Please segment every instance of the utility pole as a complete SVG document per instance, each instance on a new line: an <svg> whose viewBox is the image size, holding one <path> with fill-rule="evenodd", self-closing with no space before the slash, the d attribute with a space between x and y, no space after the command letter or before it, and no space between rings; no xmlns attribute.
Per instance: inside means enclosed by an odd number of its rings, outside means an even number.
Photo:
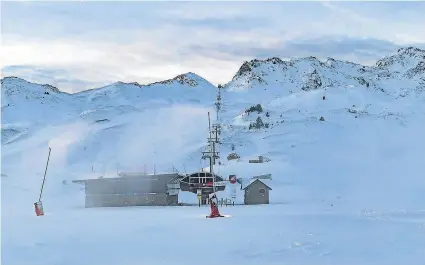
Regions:
<svg viewBox="0 0 425 265"><path fill-rule="evenodd" d="M220 144L219 135L221 131L221 127L217 124L211 125L210 114L208 111L209 131L209 137L208 139L209 151L203 152L202 160L203 159L209 159L210 168L210 172L213 178L213 190L215 194L215 182L214 167L216 159L220 159L219 153L216 149L216 144Z"/></svg>

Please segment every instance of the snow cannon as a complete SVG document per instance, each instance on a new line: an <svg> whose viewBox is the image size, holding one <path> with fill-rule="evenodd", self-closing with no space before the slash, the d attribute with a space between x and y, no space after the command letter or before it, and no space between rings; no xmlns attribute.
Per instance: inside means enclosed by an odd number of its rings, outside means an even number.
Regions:
<svg viewBox="0 0 425 265"><path fill-rule="evenodd" d="M44 211L43 206L41 201L42 195L43 190L46 177L47 170L49 162L49 160L51 152L51 148L49 147L48 159L47 160L45 171L44 175L43 180L40 191L39 199L38 201L34 203L35 211L37 216L42 216L44 215Z"/></svg>
<svg viewBox="0 0 425 265"><path fill-rule="evenodd" d="M35 208L35 212L37 216L42 216L44 215L44 211L43 206L41 201L36 202L34 204Z"/></svg>

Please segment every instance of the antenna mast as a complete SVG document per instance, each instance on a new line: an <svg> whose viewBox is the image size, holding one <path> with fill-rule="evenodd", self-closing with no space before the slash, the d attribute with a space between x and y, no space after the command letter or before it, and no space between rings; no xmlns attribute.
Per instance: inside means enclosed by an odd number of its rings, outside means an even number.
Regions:
<svg viewBox="0 0 425 265"><path fill-rule="evenodd" d="M209 137L208 141L210 146L210 150L211 154L210 159L210 174L212 175L213 181L213 193L215 194L216 189L215 188L215 178L214 171L213 167L215 163L215 142L211 141L212 140L211 123L210 117L210 113L208 112L209 130Z"/></svg>
<svg viewBox="0 0 425 265"><path fill-rule="evenodd" d="M214 185L214 175L213 171L214 159L215 144L211 141L212 137L211 127L210 112L208 112L209 131L209 137L208 142L210 149L210 154L209 158L210 162L210 173L212 174L213 178L213 187ZM214 186L214 190L215 192L215 188Z"/></svg>
<svg viewBox="0 0 425 265"><path fill-rule="evenodd" d="M208 123L209 135L208 142L209 150L203 153L202 159L209 158L210 169L210 173L213 179L213 193L215 194L216 190L215 181L214 167L216 159L220 159L219 153L216 149L216 144L220 144L219 136L221 132L221 127L219 123L211 125L211 121L210 112L208 112ZM215 105L216 109L216 121L219 122L219 112L221 108L221 92L222 86L218 84L218 92Z"/></svg>
<svg viewBox="0 0 425 265"><path fill-rule="evenodd" d="M209 150L203 153L202 159L207 159L208 157L210 164L210 174L212 175L213 179L213 192L215 193L216 190L215 185L215 177L214 170L215 160L219 158L219 153L216 149L216 144L219 144L220 125L215 124L211 125L211 121L210 114L208 111L209 132L209 136L208 140Z"/></svg>
<svg viewBox="0 0 425 265"><path fill-rule="evenodd" d="M216 119L218 122L219 118L219 112L221 108L221 90L222 86L220 85L218 85L218 94L217 94L215 106L216 106Z"/></svg>

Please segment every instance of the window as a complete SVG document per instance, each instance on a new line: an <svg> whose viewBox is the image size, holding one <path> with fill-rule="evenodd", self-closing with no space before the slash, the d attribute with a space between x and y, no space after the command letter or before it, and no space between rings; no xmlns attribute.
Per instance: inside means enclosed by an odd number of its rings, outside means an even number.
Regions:
<svg viewBox="0 0 425 265"><path fill-rule="evenodd" d="M265 192L265 188L264 190L263 188L259 190L260 194L264 194Z"/></svg>

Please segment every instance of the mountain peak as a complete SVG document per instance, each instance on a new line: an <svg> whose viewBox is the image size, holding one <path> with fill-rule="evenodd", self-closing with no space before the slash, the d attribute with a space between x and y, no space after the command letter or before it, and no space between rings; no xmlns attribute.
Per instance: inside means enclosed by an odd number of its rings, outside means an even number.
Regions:
<svg viewBox="0 0 425 265"><path fill-rule="evenodd" d="M118 81L112 84L115 85L121 86L124 85L124 86L128 85L133 86L142 87L142 85L137 82L128 82Z"/></svg>
<svg viewBox="0 0 425 265"><path fill-rule="evenodd" d="M379 68L384 68L393 71L404 72L417 67L421 65L425 62L425 50L409 46L411 47L406 47L400 48L394 53L388 56L384 57L376 62L376 66Z"/></svg>
<svg viewBox="0 0 425 265"><path fill-rule="evenodd" d="M149 86L159 84L167 85L172 84L177 82L178 83L182 85L188 85L192 87L195 87L202 84L207 84L212 86L213 85L200 76L192 72L188 72L183 74L178 75L173 78L167 80L156 82L147 85Z"/></svg>
<svg viewBox="0 0 425 265"><path fill-rule="evenodd" d="M424 56L425 54L425 50L415 47L410 46L408 47L404 47L400 48L397 50L397 54L402 54L412 56L418 55L420 56Z"/></svg>
<svg viewBox="0 0 425 265"><path fill-rule="evenodd" d="M16 82L17 83L21 83L25 82L26 83L31 83L22 78L14 76L8 76L1 79L1 84L6 83L10 83L8 82L12 83Z"/></svg>
<svg viewBox="0 0 425 265"><path fill-rule="evenodd" d="M60 91L58 88L48 84L39 84L30 82L22 78L14 76L8 76L1 79L1 84L3 85L20 86L24 86L31 85L43 87L43 88L52 92L60 93Z"/></svg>
<svg viewBox="0 0 425 265"><path fill-rule="evenodd" d="M266 67L278 67L282 69L287 69L287 68L295 65L296 63L305 62L309 63L313 65L323 64L317 57L311 56L307 56L309 57L305 57L287 60L283 60L277 57L271 57L263 60L259 59L254 59L249 61L245 61L241 66L233 78L234 79L252 72L253 69L266 65Z"/></svg>
<svg viewBox="0 0 425 265"><path fill-rule="evenodd" d="M237 72L235 76L236 77L241 76L246 73L250 72L252 70L251 66L252 60L251 62L245 61L241 66Z"/></svg>

